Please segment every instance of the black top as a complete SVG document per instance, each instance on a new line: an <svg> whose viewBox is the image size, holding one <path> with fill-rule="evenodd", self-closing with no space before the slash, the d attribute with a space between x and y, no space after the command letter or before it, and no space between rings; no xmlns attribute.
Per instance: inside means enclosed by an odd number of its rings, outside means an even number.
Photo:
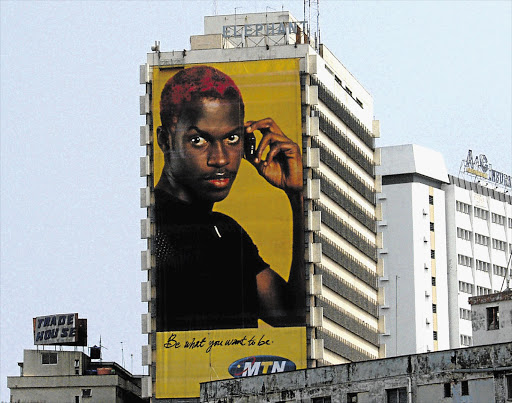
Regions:
<svg viewBox="0 0 512 403"><path fill-rule="evenodd" d="M257 328L258 304L256 285L256 275L269 266L259 255L257 248L243 228L233 219L221 213L208 211L180 201L163 191L155 188L155 210L156 236L155 240L157 297L156 301L157 331L241 328Z"/></svg>

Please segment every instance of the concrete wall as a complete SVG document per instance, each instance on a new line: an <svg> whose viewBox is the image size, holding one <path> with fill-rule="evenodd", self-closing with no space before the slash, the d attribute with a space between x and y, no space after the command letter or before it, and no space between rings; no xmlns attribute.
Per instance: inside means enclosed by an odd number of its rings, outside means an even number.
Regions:
<svg viewBox="0 0 512 403"><path fill-rule="evenodd" d="M201 402L206 403L249 402L284 402L310 402L314 397L330 396L333 403L343 403L347 401L347 393L358 393L358 402L385 402L388 389L404 388L412 402L422 403L441 402L505 402L506 396L505 375L512 376L512 343L502 344L444 351L332 366L278 374L205 383L201 385ZM444 399L444 383L449 383L453 398ZM469 396L462 396L461 381L468 381Z"/></svg>

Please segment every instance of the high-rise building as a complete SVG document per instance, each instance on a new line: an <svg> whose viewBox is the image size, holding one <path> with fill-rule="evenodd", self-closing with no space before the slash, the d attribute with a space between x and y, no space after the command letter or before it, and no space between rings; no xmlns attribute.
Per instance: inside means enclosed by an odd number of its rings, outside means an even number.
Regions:
<svg viewBox="0 0 512 403"><path fill-rule="evenodd" d="M381 203L383 220L378 224L383 233L384 244L380 252L383 263L383 276L379 279L383 289L384 300L380 310L385 326L381 340L386 346L386 355L390 356L472 346L472 318L469 297L496 293L506 288L507 270L512 250L512 197L506 192L510 187L510 175L480 172L474 167L468 168L482 179L471 181L448 175L443 158L439 153L416 145L402 145L381 148L382 165L376 170L382 177L382 193L377 196ZM484 176L502 181L503 187L484 180ZM486 156L480 156L481 161L487 161Z"/></svg>
<svg viewBox="0 0 512 403"><path fill-rule="evenodd" d="M143 364L148 366L150 375L143 384L144 394L155 399L192 398L199 396L199 382L231 376L239 377L379 358L385 355L380 343L378 271L380 267L377 250L381 245L381 235L377 231L376 221L381 217L375 194L380 191L380 180L374 173L381 156L375 146L375 138L379 136L379 122L373 120L373 99L360 83L323 44L311 44L309 24L285 11L205 17L204 35L191 36L191 49L166 52L160 50L157 42L141 69L141 82L146 88L146 94L141 97L141 114L146 115L146 124L141 127L141 144L148 150L141 162L141 175L147 177L147 187L141 190L141 206L148 209L148 218L142 221L142 237L148 240L148 249L142 252L142 268L148 272L148 281L142 284L143 301L148 302L148 314L143 315L143 333L148 333L148 345L143 347ZM221 325L228 315L211 315L202 322L184 318L181 322L167 314L169 295L179 295L174 307L178 311L189 305L196 288L165 278L158 251L159 215L155 211L155 192L162 167L178 155L174 146L156 145L164 131L163 112L167 106L162 89L172 86L193 92L190 75L181 72L180 79L170 79L181 71L204 65L211 66L232 78L240 90L245 104L245 119L252 122L271 116L279 127L263 128L262 135L283 131L301 149L303 169L303 207L299 224L291 218L286 198L281 213L271 216L279 208L279 195L269 192L267 184L260 184L254 169L242 160L236 184L225 201L215 204L215 209L236 219L252 238L263 258L273 268L289 264L292 242L294 252L301 249L302 288L307 290L299 305L305 305L304 320L287 326L277 320L250 326L244 318L235 326ZM194 135L194 144L215 147L215 131L197 127L205 121L192 116L184 128ZM225 238L223 229L214 224L211 237ZM199 83L200 91L218 91L213 77L206 90ZM293 280L286 270L278 273L289 285ZM199 251L191 245L188 253L200 255ZM179 127L181 115L172 120ZM277 142L288 141L277 134ZM251 142L246 131L244 144ZM294 231L303 224L301 235ZM211 231L198 226L200 233ZM211 165L220 166L219 157ZM223 183L219 179L215 185L219 189ZM258 340L259 349L250 345ZM281 152L280 165L286 159ZM247 180L250 186L239 185Z"/></svg>
<svg viewBox="0 0 512 403"><path fill-rule="evenodd" d="M442 156L437 152L415 145L381 147L381 165L376 172L382 176L382 191L377 197L381 203L383 220L378 225L383 234L383 247L379 252L383 262L383 273L379 280L384 290L383 304L380 308L380 314L385 324L385 329L380 341L386 346L386 356L393 356L449 349L448 297L446 246L445 194L442 186L448 183L448 176Z"/></svg>

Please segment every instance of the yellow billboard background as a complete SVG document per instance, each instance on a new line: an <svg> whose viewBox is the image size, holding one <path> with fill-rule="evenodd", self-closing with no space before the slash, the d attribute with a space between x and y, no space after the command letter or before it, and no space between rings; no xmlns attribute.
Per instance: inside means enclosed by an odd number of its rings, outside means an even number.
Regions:
<svg viewBox="0 0 512 403"><path fill-rule="evenodd" d="M176 332L157 332L156 367L156 398L183 397L198 397L200 393L200 382L205 382L233 378L228 369L232 363L242 358L261 355L282 357L293 362L299 370L306 367L306 327L273 328L267 328ZM261 364L263 373L271 373L273 362L269 360ZM245 370L241 366L240 371Z"/></svg>
<svg viewBox="0 0 512 403"><path fill-rule="evenodd" d="M245 229L259 249L260 255L270 267L287 281L292 257L292 215L289 201L285 193L267 183L250 163L243 159L236 179L228 197L223 201L215 204L214 209L233 218ZM212 66L229 75L241 90L245 107L245 120L259 120L270 116L286 135L300 146L302 142L300 81L298 58L277 60L228 63L202 63L201 65ZM153 113L154 175L154 186L158 183L164 163L163 154L157 144L156 129L161 125L160 116L160 95L167 81L183 68L163 66L153 68L153 92L152 109ZM261 134L256 131L257 143L261 138Z"/></svg>
<svg viewBox="0 0 512 403"><path fill-rule="evenodd" d="M234 362L243 358L264 355L282 357L295 363L297 369L305 368L307 364L305 327L287 327L273 328L260 320L258 328L158 332L156 336L156 373L155 392L157 398L176 398L199 397L200 383L212 380L231 378L228 368ZM285 192L267 183L250 163L243 159L236 179L227 199L214 205L214 209L231 217L245 229L259 249L259 254L277 274L288 280L292 258L293 228L291 207ZM245 121L271 117L286 135L301 147L302 141L300 78L298 59L275 60L226 63L201 63L220 70L230 76L240 89L245 106ZM184 67L168 66L153 66L153 97L152 101L154 154L153 158L154 186L158 183L164 163L162 152L158 146L156 130L160 124L160 95L167 81ZM225 344L227 340L245 340L246 344ZM262 134L255 132L258 144ZM208 350L210 342L218 343ZM250 345L249 340L256 340L255 344ZM261 339L269 342L258 343Z"/></svg>

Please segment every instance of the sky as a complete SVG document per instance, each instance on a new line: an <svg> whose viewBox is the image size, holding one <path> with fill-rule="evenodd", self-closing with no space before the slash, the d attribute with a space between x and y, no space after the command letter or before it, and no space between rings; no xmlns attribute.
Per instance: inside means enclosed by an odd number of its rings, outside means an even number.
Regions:
<svg viewBox="0 0 512 403"><path fill-rule="evenodd" d="M147 311L147 304L140 302L140 282L147 280L140 268L140 253L146 246L140 238L140 220L147 214L139 206L139 189L146 184L139 176L139 159L146 152L139 145L139 126L146 122L139 114L139 96L145 93L139 82L139 68L156 39L160 41L162 51L189 49L189 36L203 34L203 16L217 14L242 13L287 10L302 20L303 1L83 1L0 1L1 100L0 105L0 215L1 222L0 313L0 401L10 400L5 377L20 375L17 363L23 361L23 349L33 349L32 317L51 314L76 312L88 321L88 346L103 342L103 360L119 362L134 374L148 374L141 364L141 346L148 341L141 333L141 314ZM415 143L441 152L449 173L456 176L469 148L476 154L485 154L495 169L512 175L512 70L511 41L512 1L348 1L322 0L320 6L321 40L374 97L374 113L382 128L377 147Z"/></svg>

